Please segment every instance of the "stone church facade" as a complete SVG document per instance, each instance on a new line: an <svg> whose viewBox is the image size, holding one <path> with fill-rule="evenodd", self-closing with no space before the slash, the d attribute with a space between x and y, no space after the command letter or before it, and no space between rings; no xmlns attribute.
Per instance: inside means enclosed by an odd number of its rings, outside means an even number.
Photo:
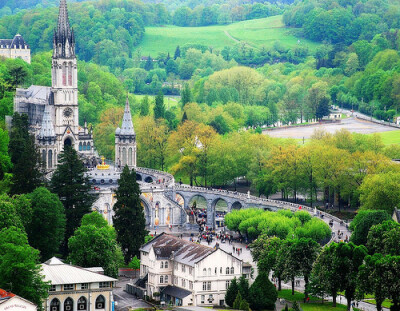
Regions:
<svg viewBox="0 0 400 311"><path fill-rule="evenodd" d="M70 26L66 0L61 0L59 10L58 23L54 32L53 41L52 70L51 68L52 82L52 86L50 87L32 85L27 89L17 88L14 103L14 111L27 114L32 132L35 136L43 162L49 171L57 166L57 156L64 150L64 146L71 146L81 154L87 158L92 158L96 156L93 143L92 130L87 128L86 121L84 126L79 125L77 62L75 51L75 37L73 29Z"/></svg>

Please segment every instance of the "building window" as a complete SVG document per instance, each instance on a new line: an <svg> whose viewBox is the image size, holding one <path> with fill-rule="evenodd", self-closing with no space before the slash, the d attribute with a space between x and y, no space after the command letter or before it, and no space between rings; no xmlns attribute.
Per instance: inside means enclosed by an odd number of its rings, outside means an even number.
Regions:
<svg viewBox="0 0 400 311"><path fill-rule="evenodd" d="M184 289L186 287L186 283L185 279L181 279L181 285Z"/></svg>
<svg viewBox="0 0 400 311"><path fill-rule="evenodd" d="M203 285L202 287L204 292L205 291L207 290L207 282L203 282L202 286Z"/></svg>
<svg viewBox="0 0 400 311"><path fill-rule="evenodd" d="M230 280L226 281L225 288L226 289L228 289L230 285L230 281L228 281Z"/></svg>
<svg viewBox="0 0 400 311"><path fill-rule="evenodd" d="M192 267L189 267L189 275L192 275Z"/></svg>
<svg viewBox="0 0 400 311"><path fill-rule="evenodd" d="M178 268L178 264L176 262L174 265L174 270L176 270L177 272Z"/></svg>
<svg viewBox="0 0 400 311"><path fill-rule="evenodd" d="M215 275L217 275L217 267L215 267Z"/></svg>
<svg viewBox="0 0 400 311"><path fill-rule="evenodd" d="M193 282L191 281L189 281L189 289L192 290L193 290Z"/></svg>
<svg viewBox="0 0 400 311"><path fill-rule="evenodd" d="M167 283L168 283L168 275L166 275L164 279L164 282Z"/></svg>
<svg viewBox="0 0 400 311"><path fill-rule="evenodd" d="M74 284L64 284L64 290L73 290L74 288Z"/></svg>
<svg viewBox="0 0 400 311"><path fill-rule="evenodd" d="M69 297L65 300L64 305L64 311L73 311L73 300Z"/></svg>
<svg viewBox="0 0 400 311"><path fill-rule="evenodd" d="M85 290L88 289L88 283L82 283L81 286L81 290Z"/></svg>
<svg viewBox="0 0 400 311"><path fill-rule="evenodd" d="M185 265L182 264L182 272L185 273L186 269Z"/></svg>
<svg viewBox="0 0 400 311"><path fill-rule="evenodd" d="M95 307L97 309L104 309L105 307L105 300L104 296L101 295L97 297Z"/></svg>
<svg viewBox="0 0 400 311"><path fill-rule="evenodd" d="M211 281L210 281L208 282L207 283L207 290L211 290Z"/></svg>
<svg viewBox="0 0 400 311"><path fill-rule="evenodd" d="M87 150L90 151L91 150L91 146L89 142L87 145Z"/></svg>
<svg viewBox="0 0 400 311"><path fill-rule="evenodd" d="M168 268L168 261L165 261L164 266L164 268Z"/></svg>
<svg viewBox="0 0 400 311"><path fill-rule="evenodd" d="M48 290L52 292L56 291L56 285L51 285L50 289Z"/></svg>
<svg viewBox="0 0 400 311"><path fill-rule="evenodd" d="M160 283L164 283L164 276L161 275L160 278Z"/></svg>
<svg viewBox="0 0 400 311"><path fill-rule="evenodd" d="M164 263L162 260L160 263L160 268L163 269L164 267Z"/></svg>
<svg viewBox="0 0 400 311"><path fill-rule="evenodd" d="M229 273L230 270L228 266L226 269L226 274L230 274Z"/></svg>
<svg viewBox="0 0 400 311"><path fill-rule="evenodd" d="M231 267L231 269L230 273L233 274L234 274L234 267Z"/></svg>
<svg viewBox="0 0 400 311"><path fill-rule="evenodd" d="M51 168L52 168L52 164L53 160L52 150L49 150L48 155L48 167Z"/></svg>
<svg viewBox="0 0 400 311"><path fill-rule="evenodd" d="M111 287L110 284L110 282L100 282L99 284L99 288L106 288Z"/></svg>
<svg viewBox="0 0 400 311"><path fill-rule="evenodd" d="M174 277L174 284L177 285L178 283L178 277Z"/></svg>
<svg viewBox="0 0 400 311"><path fill-rule="evenodd" d="M220 267L220 274L222 274L222 267Z"/></svg>
<svg viewBox="0 0 400 311"><path fill-rule="evenodd" d="M204 268L203 271L203 276L206 276L207 274L206 268Z"/></svg>
<svg viewBox="0 0 400 311"><path fill-rule="evenodd" d="M128 151L128 165L130 165L131 167L132 163L132 148L129 148Z"/></svg>
<svg viewBox="0 0 400 311"><path fill-rule="evenodd" d="M201 303L204 304L205 300L205 295L201 295Z"/></svg>
<svg viewBox="0 0 400 311"><path fill-rule="evenodd" d="M82 298L81 296L78 300L77 306L78 310L86 310L87 308L87 302L86 298L82 296Z"/></svg>
<svg viewBox="0 0 400 311"><path fill-rule="evenodd" d="M80 141L79 146L79 151L82 151L82 143Z"/></svg>
<svg viewBox="0 0 400 311"><path fill-rule="evenodd" d="M211 276L211 268L208 268L208 276Z"/></svg>
<svg viewBox="0 0 400 311"><path fill-rule="evenodd" d="M50 311L59 311L60 309L60 302L59 300L55 298L55 299L52 300L50 304Z"/></svg>

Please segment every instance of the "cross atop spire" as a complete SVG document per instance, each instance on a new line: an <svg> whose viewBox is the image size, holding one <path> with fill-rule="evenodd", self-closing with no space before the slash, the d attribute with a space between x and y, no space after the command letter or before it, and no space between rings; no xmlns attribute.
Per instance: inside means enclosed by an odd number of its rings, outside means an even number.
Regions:
<svg viewBox="0 0 400 311"><path fill-rule="evenodd" d="M133 124L131 116L130 108L129 104L128 95L127 97L123 119L121 128L120 135L135 135Z"/></svg>
<svg viewBox="0 0 400 311"><path fill-rule="evenodd" d="M67 4L66 0L60 0L59 12L57 28L55 30L53 43L54 47L54 52L53 57L57 57L66 58L75 57L75 41L73 29L71 29L69 21Z"/></svg>

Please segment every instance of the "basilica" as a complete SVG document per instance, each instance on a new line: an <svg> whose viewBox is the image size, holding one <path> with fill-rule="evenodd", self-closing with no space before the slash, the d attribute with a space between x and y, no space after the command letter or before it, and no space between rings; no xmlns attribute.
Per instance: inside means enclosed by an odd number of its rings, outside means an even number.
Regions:
<svg viewBox="0 0 400 311"><path fill-rule="evenodd" d="M87 161L95 161L98 157L94 147L92 131L85 122L83 126L79 126L78 89L77 58L75 52L75 39L74 30L70 27L66 0L60 0L58 23L54 31L51 79L52 83L51 87L32 85L27 89L17 88L14 103L14 112L27 113L31 131L34 135L43 162L47 170L53 170L57 165L57 156L64 150L64 146L72 146ZM116 164L121 167L127 164L131 167L136 166L136 139L132 123L128 102L127 101L121 129L116 130Z"/></svg>

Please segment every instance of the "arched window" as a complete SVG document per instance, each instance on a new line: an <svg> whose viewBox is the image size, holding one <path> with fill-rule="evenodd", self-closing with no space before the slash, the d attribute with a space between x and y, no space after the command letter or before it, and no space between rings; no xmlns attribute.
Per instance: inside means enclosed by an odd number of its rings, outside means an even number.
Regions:
<svg viewBox="0 0 400 311"><path fill-rule="evenodd" d="M161 284L164 283L164 277L162 274L160 277L160 282Z"/></svg>
<svg viewBox="0 0 400 311"><path fill-rule="evenodd" d="M132 148L129 148L128 151L128 165L131 166L132 164Z"/></svg>
<svg viewBox="0 0 400 311"><path fill-rule="evenodd" d="M62 83L65 87L66 86L67 72L67 65L65 62L62 66Z"/></svg>
<svg viewBox="0 0 400 311"><path fill-rule="evenodd" d="M68 82L69 86L72 86L72 62L69 62L68 69Z"/></svg>
<svg viewBox="0 0 400 311"><path fill-rule="evenodd" d="M230 271L228 266L226 269L226 274L229 274L229 270Z"/></svg>
<svg viewBox="0 0 400 311"><path fill-rule="evenodd" d="M168 268L168 261L165 261L164 266L166 268Z"/></svg>
<svg viewBox="0 0 400 311"><path fill-rule="evenodd" d="M52 150L49 150L48 155L48 168L52 168L53 159L53 155Z"/></svg>
<svg viewBox="0 0 400 311"><path fill-rule="evenodd" d="M162 260L160 263L160 267L161 269L164 268L164 262Z"/></svg>
<svg viewBox="0 0 400 311"><path fill-rule="evenodd" d="M231 267L231 274L234 274L234 267Z"/></svg>
<svg viewBox="0 0 400 311"><path fill-rule="evenodd" d="M73 311L73 301L69 296L64 302L64 311Z"/></svg>
<svg viewBox="0 0 400 311"><path fill-rule="evenodd" d="M79 151L82 151L82 143L80 141L79 146Z"/></svg>
<svg viewBox="0 0 400 311"><path fill-rule="evenodd" d="M165 275L164 282L167 283L168 283L168 275Z"/></svg>
<svg viewBox="0 0 400 311"><path fill-rule="evenodd" d="M124 167L127 163L127 157L126 148L123 148L122 151L122 166Z"/></svg>
<svg viewBox="0 0 400 311"><path fill-rule="evenodd" d="M208 268L208 276L211 276L211 268Z"/></svg>
<svg viewBox="0 0 400 311"><path fill-rule="evenodd" d="M87 149L88 151L91 150L91 146L90 143L87 143Z"/></svg>
<svg viewBox="0 0 400 311"><path fill-rule="evenodd" d="M42 162L44 167L46 167L46 150L43 149L42 152Z"/></svg>
<svg viewBox="0 0 400 311"><path fill-rule="evenodd" d="M105 309L105 299L103 295L101 295L97 297L96 300L95 308L98 309Z"/></svg>
<svg viewBox="0 0 400 311"><path fill-rule="evenodd" d="M86 151L86 142L84 142L83 145L83 151Z"/></svg>
<svg viewBox="0 0 400 311"><path fill-rule="evenodd" d="M82 296L82 298L81 296L78 300L77 307L78 310L86 310L87 308L87 302L86 298Z"/></svg>
<svg viewBox="0 0 400 311"><path fill-rule="evenodd" d="M204 268L203 271L203 276L206 276L207 274L206 268Z"/></svg>
<svg viewBox="0 0 400 311"><path fill-rule="evenodd" d="M52 300L50 304L50 311L60 311L60 302L59 300L55 298L55 299Z"/></svg>

